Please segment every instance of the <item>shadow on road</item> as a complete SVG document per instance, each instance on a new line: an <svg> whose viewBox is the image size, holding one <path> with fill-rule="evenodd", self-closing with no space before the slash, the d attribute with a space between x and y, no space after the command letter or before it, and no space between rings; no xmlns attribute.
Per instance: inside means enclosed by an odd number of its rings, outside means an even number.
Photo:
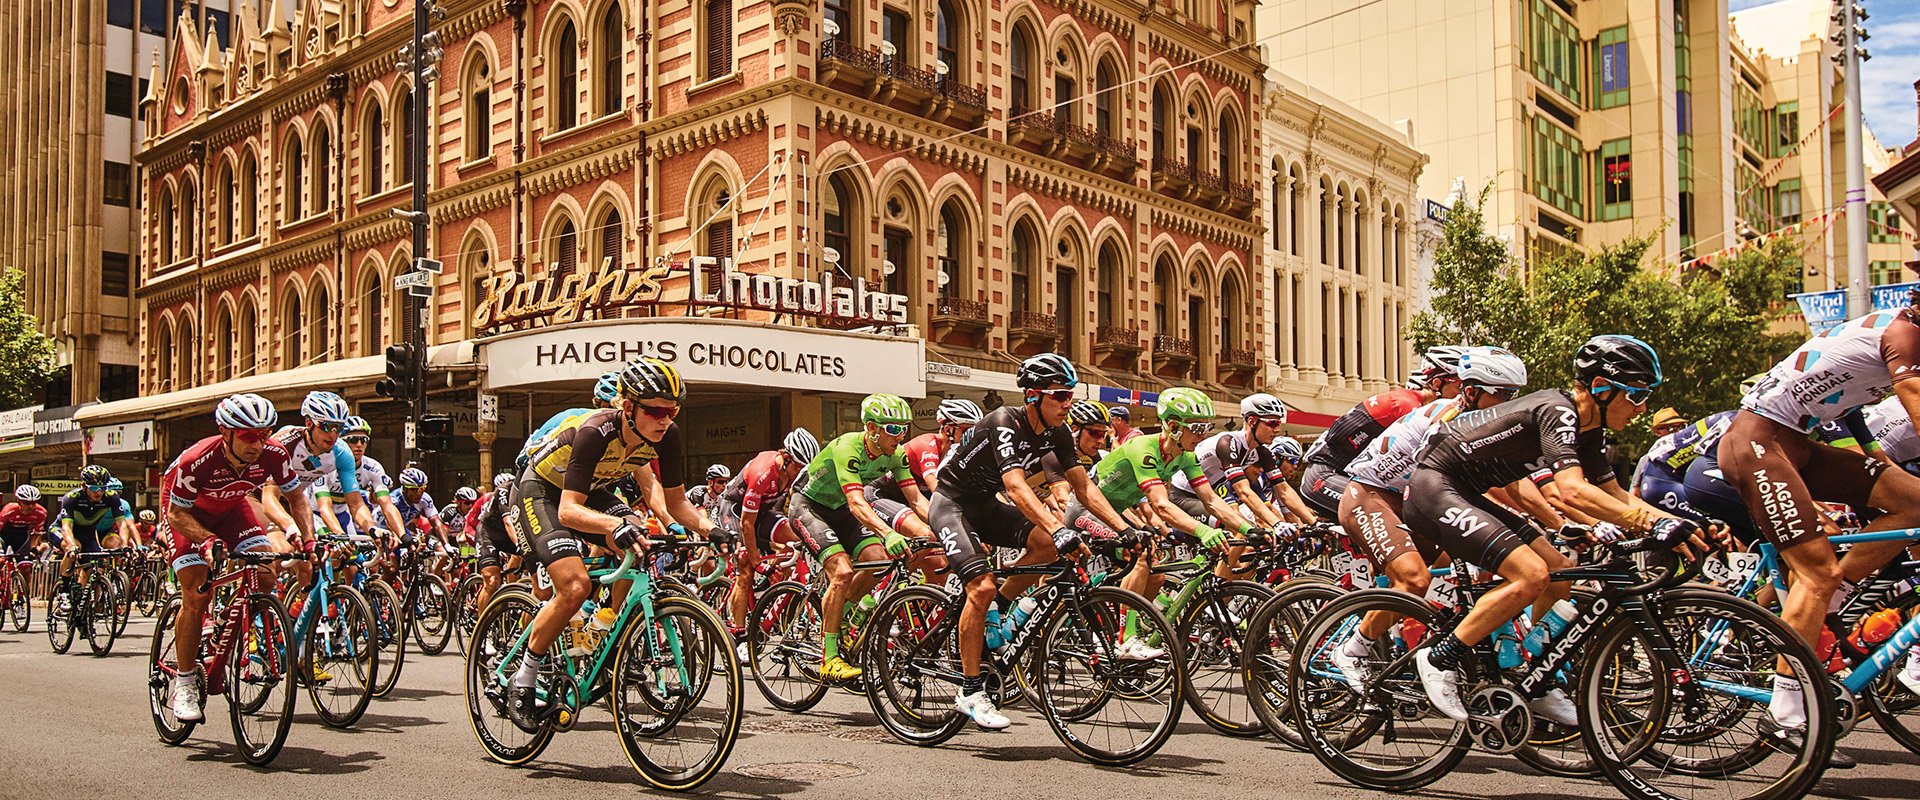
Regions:
<svg viewBox="0 0 1920 800"><path fill-rule="evenodd" d="M273 762L263 767L254 767L241 760L231 747L217 741L192 741L179 746L194 751L186 760L190 762L229 763L236 768L265 773L286 773L308 775L344 775L364 772L370 769L373 762L385 760L386 756L373 750L347 754L338 754L305 747L285 746Z"/></svg>

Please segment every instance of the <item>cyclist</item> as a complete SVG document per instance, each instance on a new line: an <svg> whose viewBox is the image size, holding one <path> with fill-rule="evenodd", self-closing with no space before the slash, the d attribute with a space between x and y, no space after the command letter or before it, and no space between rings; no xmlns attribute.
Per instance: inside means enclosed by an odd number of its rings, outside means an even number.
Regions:
<svg viewBox="0 0 1920 800"><path fill-rule="evenodd" d="M17 557L27 556L45 527L48 519L46 509L40 502L42 496L40 490L31 484L21 484L13 491L14 502L7 503L0 511L0 547Z"/></svg>
<svg viewBox="0 0 1920 800"><path fill-rule="evenodd" d="M1892 392L1912 421L1920 407L1920 357L1920 307L1911 305L1896 311L1873 312L1813 338L1775 366L1746 395L1717 447L1718 465L1725 478L1742 496L1755 526L1776 548L1793 577L1779 615L1808 642L1818 642L1826 615L1844 603L1856 582L1875 572L1909 544L1905 541L1856 544L1840 559L1826 537L1839 531L1816 500L1884 511L1864 528L1872 532L1920 526L1920 480L1878 458L1811 441L1807 435L1817 426ZM1797 681L1778 674L1763 728L1770 744L1796 750L1805 740L1806 714Z"/></svg>
<svg viewBox="0 0 1920 800"><path fill-rule="evenodd" d="M1112 419L1110 410L1101 404L1085 400L1077 400L1069 409L1068 426L1073 435L1078 465L1091 472L1111 445ZM1072 500L1071 486L1064 467L1055 454L1050 451L1042 456L1041 465L1048 491L1047 500L1051 508L1065 516L1065 512Z"/></svg>
<svg viewBox="0 0 1920 800"><path fill-rule="evenodd" d="M906 401L892 394L872 394L861 402L862 428L837 437L827 443L807 467L807 476L789 501L787 516L797 533L825 570L829 582L821 604L822 648L821 678L834 683L859 677L863 671L844 660L838 651L846 604L868 595L879 576L852 569L853 560L874 561L907 550L906 537L894 529L867 499L867 484L882 475L892 474L912 510L923 515L927 503L912 478L901 446L911 428L912 408Z"/></svg>
<svg viewBox="0 0 1920 800"><path fill-rule="evenodd" d="M140 549L144 544L135 523L135 516L130 502L126 499L124 484L117 478L108 480L107 489L117 500L116 521L112 530L100 534L100 543L103 549L111 550L129 546Z"/></svg>
<svg viewBox="0 0 1920 800"><path fill-rule="evenodd" d="M609 372L599 377L593 388L593 401L591 407L566 409L553 415L529 436L516 460L516 471L523 472L533 456L553 433L563 425L583 417L597 410L614 407L618 400L618 372Z"/></svg>
<svg viewBox="0 0 1920 800"><path fill-rule="evenodd" d="M938 469L952 445L982 415L979 407L971 401L957 398L942 401L936 411L938 430L912 438L901 446L906 465L923 497L929 497L938 482ZM924 521L925 507L910 502L901 489L901 484L892 473L884 473L867 485L867 500L890 527L910 538L931 539L933 534ZM914 557L914 564L930 582L935 581L935 574L945 569L944 558L930 552L924 552ZM862 604L874 602L870 595Z"/></svg>
<svg viewBox="0 0 1920 800"><path fill-rule="evenodd" d="M121 518L122 500L109 488L114 476L100 463L83 466L80 472L82 487L72 490L62 497L56 523L61 535L63 553L59 573L63 577L72 574L75 554L94 553L103 551L102 539L111 536L124 524L130 524L130 520Z"/></svg>
<svg viewBox="0 0 1920 800"><path fill-rule="evenodd" d="M503 581L504 570L518 567L524 554L506 523L506 516L511 506L511 490L514 482L511 473L499 473L492 481L493 489L473 504L464 526L474 534L476 553L475 566L482 579L477 595L477 608L483 610ZM536 582L535 593L540 599L545 600L548 593Z"/></svg>
<svg viewBox="0 0 1920 800"><path fill-rule="evenodd" d="M1126 406L1116 405L1109 408L1109 417L1112 421L1112 431L1115 444L1123 444L1138 436L1143 435L1142 431L1132 425L1130 409Z"/></svg>
<svg viewBox="0 0 1920 800"><path fill-rule="evenodd" d="M390 491L392 481L381 462L366 454L372 431L371 426L363 417L351 416L340 438L347 446L354 460L354 473L362 500L380 512L380 516L366 525L355 523L347 508L336 506L335 499L346 501L344 483L338 473L328 475L316 489L315 498L319 518L324 525L331 521L338 526L335 531L342 534L357 530L361 535L372 536L384 525L386 531L402 531L404 527L399 510L393 502Z"/></svg>
<svg viewBox="0 0 1920 800"><path fill-rule="evenodd" d="M1039 461L1050 450L1064 464L1076 498L1112 530L1133 530L1093 484L1086 470L1079 466L1066 422L1079 376L1069 361L1058 354L1044 353L1025 359L1015 376L1025 402L993 410L976 423L941 467L928 518L967 594L958 629L963 681L955 706L983 729L1000 730L1011 724L989 697L979 668L988 625L998 626L999 613L1037 580L1037 576L1019 576L998 587L983 545L1026 548L1016 565L1046 564L1081 547L1078 533L1067 527L1039 498L1029 480L1040 480ZM995 496L1004 491L1006 502Z"/></svg>
<svg viewBox="0 0 1920 800"><path fill-rule="evenodd" d="M170 536L172 566L178 579L182 605L175 619L175 642L178 671L171 684L169 706L177 720L200 721L202 717L197 685L202 624L209 598L201 588L208 578L208 565L198 550L211 539L217 539L234 552L261 550L288 552L292 548L280 529L261 525L262 507L254 492L268 484L282 491L292 491L299 484L284 447L271 436L278 416L271 402L255 394L235 394L219 402L213 416L219 432L188 447L167 469L162 480L162 494L167 504L166 528Z"/></svg>
<svg viewBox="0 0 1920 800"><path fill-rule="evenodd" d="M351 448L340 440L353 415L344 399L332 392L314 391L304 398L301 408L302 425L283 427L273 438L288 454L288 463L296 479L292 491L282 492L278 486L263 486L260 498L265 515L303 545L314 543L314 488L331 477L340 483L349 513L362 530L372 529L372 516L359 491L356 463ZM312 565L303 560L292 565L300 587L304 589L311 581Z"/></svg>
<svg viewBox="0 0 1920 800"><path fill-rule="evenodd" d="M715 511L715 506L734 474L726 465L717 463L709 466L705 473L705 484L688 489L686 493L688 502L699 509L711 519Z"/></svg>
<svg viewBox="0 0 1920 800"><path fill-rule="evenodd" d="M1621 489L1605 455L1604 433L1623 429L1644 410L1648 397L1663 378L1657 354L1651 346L1630 336L1600 335L1580 346L1573 359L1578 384L1570 391L1545 389L1494 407L1463 413L1432 433L1407 486L1402 512L1413 536L1437 543L1445 552L1498 574L1505 582L1485 594L1448 635L1415 653L1415 665L1434 708L1455 721L1467 720L1459 683L1458 665L1476 643L1532 604L1538 621L1549 605L1570 595L1570 584L1550 581L1551 571L1573 566L1533 525L1485 495L1491 490L1532 477L1549 502L1619 526L1634 534L1654 533L1664 540L1686 539L1704 548L1698 524L1656 509ZM1533 713L1561 725L1577 725L1577 712L1563 690L1556 688L1528 701Z"/></svg>
<svg viewBox="0 0 1920 800"><path fill-rule="evenodd" d="M1250 479L1250 474L1263 474L1274 469L1268 445L1279 435L1286 423L1288 411L1284 403L1272 394L1256 393L1243 399L1240 405L1243 427L1241 431L1221 431L1204 440L1193 451L1206 477L1206 484L1221 497L1238 501L1238 511L1231 517L1222 517L1210 512L1199 496L1200 492L1184 473L1177 472L1171 476L1169 496L1189 517L1216 525L1235 525L1244 514L1257 524L1270 529L1285 522L1286 517L1260 498ZM1243 548L1228 548L1226 557L1216 565L1216 574L1223 579L1232 579Z"/></svg>
<svg viewBox="0 0 1920 800"><path fill-rule="evenodd" d="M1268 445L1273 469L1249 476L1256 481L1256 489L1267 502L1285 513L1288 522L1300 525L1310 525L1318 522L1318 516L1305 503L1292 484L1302 467L1305 449L1294 437L1278 436Z"/></svg>
<svg viewBox="0 0 1920 800"><path fill-rule="evenodd" d="M1458 394L1457 365L1464 347L1440 346L1428 350L1424 356L1425 364L1419 374L1424 389L1395 388L1369 398L1341 416L1316 440L1306 453L1306 464L1301 479L1300 490L1307 505L1322 516L1337 518L1339 503L1348 481L1344 470L1354 457L1396 419L1437 398L1452 398Z"/></svg>
<svg viewBox="0 0 1920 800"><path fill-rule="evenodd" d="M1413 535L1402 522L1403 495L1429 436L1461 413L1489 408L1512 399L1528 380L1527 366L1516 356L1503 348L1475 347L1465 352L1459 364L1460 394L1455 399L1437 399L1395 421L1347 466L1350 483L1341 500L1339 520L1348 537L1370 558L1376 574L1386 575L1392 588L1424 598L1430 586L1430 566L1439 554L1439 544L1429 537ZM1369 676L1364 658L1397 619L1389 613L1371 614L1330 658L1356 692L1363 691Z"/></svg>
<svg viewBox="0 0 1920 800"><path fill-rule="evenodd" d="M588 543L611 547L618 551L645 547L646 520L608 488L621 479L631 478L636 488L635 499L660 516L679 520L666 526L669 533L682 537L690 524L709 535L712 527L680 498L679 507L673 507L662 484L680 484L685 452L682 434L675 421L686 393L677 370L658 359L642 358L627 364L617 375L615 405L563 421L544 442L517 479L505 520L523 553L545 567L554 587L555 599L543 605L532 622L527 652L513 677L510 717L530 731L538 729L534 719L543 703L537 701L535 686L548 650L593 590L583 559ZM663 468L658 478L650 466L657 460ZM623 594L609 605L618 608Z"/></svg>
<svg viewBox="0 0 1920 800"><path fill-rule="evenodd" d="M157 515L152 509L143 509L137 513L135 526L137 539L144 543L152 543L157 526Z"/></svg>
<svg viewBox="0 0 1920 800"><path fill-rule="evenodd" d="M1673 430L1657 439L1638 463L1631 483L1635 495L1667 511L1700 520L1706 519L1706 513L1690 504L1685 481L1688 468L1700 455L1713 453L1720 438L1735 415L1731 410L1712 414Z"/></svg>
<svg viewBox="0 0 1920 800"><path fill-rule="evenodd" d="M816 438L804 428L796 428L784 437L781 449L762 452L749 461L728 484L719 499L715 521L718 526L737 534L742 545L738 552L733 582L728 601L728 620L736 633L744 632L751 603L752 584L761 556L775 545L792 541L795 537L781 511L787 507L789 491L800 474L820 454L821 448Z"/></svg>

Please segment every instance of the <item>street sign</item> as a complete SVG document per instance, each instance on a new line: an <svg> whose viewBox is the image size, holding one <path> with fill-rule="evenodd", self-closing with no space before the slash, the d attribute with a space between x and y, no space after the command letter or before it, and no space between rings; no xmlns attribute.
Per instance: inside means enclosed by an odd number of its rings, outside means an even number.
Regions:
<svg viewBox="0 0 1920 800"><path fill-rule="evenodd" d="M418 298L430 298L433 294L431 285L415 285L407 287L407 292L411 297Z"/></svg>
<svg viewBox="0 0 1920 800"><path fill-rule="evenodd" d="M428 258L418 258L415 262L415 267L416 271L431 273L437 275L442 273L443 269L443 265L441 261Z"/></svg>
<svg viewBox="0 0 1920 800"><path fill-rule="evenodd" d="M412 420L408 420L404 426L403 442L402 449L412 451L416 446L416 422Z"/></svg>
<svg viewBox="0 0 1920 800"><path fill-rule="evenodd" d="M432 273L420 271L415 271L400 274L394 278L394 289L411 289L417 287L431 287Z"/></svg>
<svg viewBox="0 0 1920 800"><path fill-rule="evenodd" d="M481 392L478 396L478 420L488 422L499 422L499 396Z"/></svg>

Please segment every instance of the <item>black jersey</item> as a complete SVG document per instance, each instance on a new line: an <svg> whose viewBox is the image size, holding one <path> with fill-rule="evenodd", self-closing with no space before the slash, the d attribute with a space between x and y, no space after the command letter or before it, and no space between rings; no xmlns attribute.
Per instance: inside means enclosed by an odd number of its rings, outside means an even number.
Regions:
<svg viewBox="0 0 1920 800"><path fill-rule="evenodd" d="M1549 388L1490 408L1460 414L1433 434L1418 461L1419 468L1436 471L1463 483L1464 487L1478 493L1528 477L1543 483L1560 470L1573 465L1582 466L1588 481L1598 485L1615 478L1607 458L1603 427L1580 433L1576 408L1569 393Z"/></svg>
<svg viewBox="0 0 1920 800"><path fill-rule="evenodd" d="M1336 472L1343 471L1371 441L1396 420L1425 404L1426 400L1419 392L1403 388L1396 388L1369 398L1336 419L1324 434L1317 438L1304 456L1305 462L1330 467Z"/></svg>
<svg viewBox="0 0 1920 800"><path fill-rule="evenodd" d="M1079 463L1071 433L1065 424L1036 434L1028 423L1025 406L1008 405L990 412L963 435L939 472L938 491L956 500L990 498L1004 487L1001 476L1012 469L1023 469L1030 484L1037 485L1042 479L1042 456L1051 450L1063 464Z"/></svg>

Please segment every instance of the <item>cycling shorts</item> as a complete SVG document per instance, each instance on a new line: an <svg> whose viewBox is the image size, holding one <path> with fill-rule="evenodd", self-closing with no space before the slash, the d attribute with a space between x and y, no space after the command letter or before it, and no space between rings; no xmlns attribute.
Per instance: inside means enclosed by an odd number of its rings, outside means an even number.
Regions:
<svg viewBox="0 0 1920 800"><path fill-rule="evenodd" d="M1711 452L1695 458L1682 478L1681 489L1676 498L1680 510L1674 510L1659 502L1653 504L1674 513L1703 521L1711 519L1725 522L1737 540L1749 545L1759 540L1759 533L1753 524L1744 500L1737 489L1724 479L1717 458Z"/></svg>
<svg viewBox="0 0 1920 800"><path fill-rule="evenodd" d="M475 547L477 568L483 569L489 566L499 568L505 566L506 557L520 556L522 552L513 534L508 529L503 520L503 514L490 514L481 518L477 523L478 533Z"/></svg>
<svg viewBox="0 0 1920 800"><path fill-rule="evenodd" d="M1878 482L1893 479L1903 485L1902 500L1920 503L1920 485L1914 477L1872 457L1813 441L1805 434L1749 411L1738 412L1720 441L1715 459L1724 480L1737 490L1756 529L1782 551L1805 542L1826 539L1823 508L1815 501L1843 504L1864 510Z"/></svg>
<svg viewBox="0 0 1920 800"><path fill-rule="evenodd" d="M503 515L506 529L512 536L520 555L530 555L543 567L564 559L585 557L588 545L607 547L607 536L571 530L559 524L558 513L562 489L538 477L527 477L516 484L510 499L511 505ZM588 494L585 505L595 511L617 517L629 517L635 513L627 504L607 489L596 489Z"/></svg>
<svg viewBox="0 0 1920 800"><path fill-rule="evenodd" d="M1439 555L1440 547L1430 538L1415 535L1405 525L1401 514L1404 500L1399 494L1358 482L1352 482L1343 496L1340 507L1339 522L1351 541L1357 543L1373 562L1376 574L1384 574L1388 564L1410 553L1418 555L1425 564L1431 565Z"/></svg>
<svg viewBox="0 0 1920 800"><path fill-rule="evenodd" d="M956 501L944 491L944 482L941 489L936 489L929 507L929 524L945 550L950 568L966 583L992 569L984 546L1024 548L1033 525L1018 508L992 497Z"/></svg>
<svg viewBox="0 0 1920 800"><path fill-rule="evenodd" d="M1304 502L1321 517L1337 517L1340 503L1350 479L1343 471L1323 464L1309 462L1301 473L1299 494Z"/></svg>
<svg viewBox="0 0 1920 800"><path fill-rule="evenodd" d="M816 559L823 563L833 555L844 553L851 559L858 560L859 554L869 546L883 546L880 537L865 529L852 514L849 506L831 508L818 504L799 492L794 492L789 501L788 517L796 534Z"/></svg>
<svg viewBox="0 0 1920 800"><path fill-rule="evenodd" d="M1453 480L1437 469L1417 468L1409 484L1402 510L1403 518L1416 542L1421 538L1431 541L1453 556L1495 572L1508 556L1540 537L1542 532L1528 521L1478 492L1456 485Z"/></svg>
<svg viewBox="0 0 1920 800"><path fill-rule="evenodd" d="M1201 523L1217 527L1221 524L1208 509L1205 502L1195 494L1167 483L1167 489L1169 500L1184 511L1189 516Z"/></svg>
<svg viewBox="0 0 1920 800"><path fill-rule="evenodd" d="M254 512L251 503L242 502L224 512L216 514L197 507L188 508L187 512L231 552L244 552L271 549L272 542ZM185 568L207 566L205 555L207 543L194 544L185 534L166 527L172 569L177 572Z"/></svg>
<svg viewBox="0 0 1920 800"><path fill-rule="evenodd" d="M743 531L744 512L739 503L723 500L716 506L713 521L722 529L739 533L743 543L751 545L759 553L769 553L778 527L786 519L783 515L768 505L763 505L757 514L753 531Z"/></svg>

